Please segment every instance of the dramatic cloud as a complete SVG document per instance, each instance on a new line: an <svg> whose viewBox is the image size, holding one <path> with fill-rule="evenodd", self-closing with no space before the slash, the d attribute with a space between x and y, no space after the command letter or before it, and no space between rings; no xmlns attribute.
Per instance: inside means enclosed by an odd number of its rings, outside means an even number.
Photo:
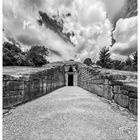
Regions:
<svg viewBox="0 0 140 140"><path fill-rule="evenodd" d="M61 53L55 50L50 49L50 53L51 52L56 55L60 57L61 57Z"/></svg>
<svg viewBox="0 0 140 140"><path fill-rule="evenodd" d="M128 0L103 0L103 1L105 4L106 10L108 14L109 19L114 22L115 22L121 17L123 17L126 11L126 7L125 6L127 1L130 1Z"/></svg>
<svg viewBox="0 0 140 140"><path fill-rule="evenodd" d="M35 44L33 45L37 44L40 44L40 40L37 40L39 39L31 36L30 37L26 35L21 35L17 37L18 41L19 41L24 44L27 45L31 46L31 45Z"/></svg>
<svg viewBox="0 0 140 140"><path fill-rule="evenodd" d="M112 57L117 58L118 58L118 56L121 58L123 58L127 56L132 54L133 53L137 50L137 17L131 17L133 18L120 19L117 23L116 28L113 34L116 41L116 42L112 48L111 47Z"/></svg>
<svg viewBox="0 0 140 140"><path fill-rule="evenodd" d="M3 25L4 23L5 34L13 38L23 45L21 46L26 47L37 44L44 45L50 49L50 53L49 60L51 61L62 60L75 59L80 61L87 57L92 57L95 61L98 57L98 54L101 48L105 46L111 46L111 37L112 25L111 21L115 19L119 14L125 4L126 0L118 0L116 1L108 0L51 0L5 0L3 2L4 16ZM57 20L63 19L64 23L64 27L63 32L66 33L74 33L74 37L71 37L71 41L76 45L74 46L66 42L60 38L57 34L43 26L42 27L38 25L37 20L39 16L38 11L40 10L47 13L51 18L54 15L58 15ZM123 41L119 41L119 37L118 37L121 32L120 25L122 21L116 25L117 27L114 33L115 39L118 39L117 43L120 43L122 46ZM123 48L128 48L129 50L130 44L134 45L132 40L136 40L133 38L129 39L129 45L125 44ZM119 49L121 50L119 54L124 55L123 49ZM118 44L115 44L116 51L118 52L117 49ZM70 16L64 16L69 13L70 13Z"/></svg>
<svg viewBox="0 0 140 140"><path fill-rule="evenodd" d="M63 11L67 11L67 12L71 13L71 16L64 18L64 28L63 32L68 33L68 32L72 32L74 31L75 36L71 37L72 43L73 41L76 46L74 49L75 55L77 59L78 60L82 60L86 57L92 57L93 59L93 56L97 59L99 51L102 47L111 45L111 34L112 26L110 22L106 16L106 12L104 6L104 5L101 1L93 0L83 1L85 0L78 0L80 1L75 1L73 2L73 6L70 5L70 9L68 11L68 8L61 12L64 13Z"/></svg>

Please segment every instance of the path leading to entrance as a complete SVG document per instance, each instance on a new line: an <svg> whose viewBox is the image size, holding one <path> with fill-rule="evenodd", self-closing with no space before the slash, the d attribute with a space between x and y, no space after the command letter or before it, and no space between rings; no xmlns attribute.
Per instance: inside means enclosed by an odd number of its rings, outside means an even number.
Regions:
<svg viewBox="0 0 140 140"><path fill-rule="evenodd" d="M131 119L127 116L120 113L112 108L111 105L105 102L99 97L82 89L79 87L64 87L53 92L45 96L39 98L33 101L20 106L13 110L11 114L4 117L3 121L3 134L4 140L136 140L136 136L137 122Z"/></svg>

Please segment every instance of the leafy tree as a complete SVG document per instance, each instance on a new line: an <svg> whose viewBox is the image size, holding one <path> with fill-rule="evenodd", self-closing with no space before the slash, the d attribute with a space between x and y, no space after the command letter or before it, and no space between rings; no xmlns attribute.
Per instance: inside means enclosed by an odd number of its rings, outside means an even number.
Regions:
<svg viewBox="0 0 140 140"><path fill-rule="evenodd" d="M49 53L47 48L45 46L41 46L35 45L37 46L32 46L31 48L27 53L27 59L25 60L28 60L28 63L33 66L41 66L48 63L47 59L46 61L46 56L48 56L48 52Z"/></svg>
<svg viewBox="0 0 140 140"><path fill-rule="evenodd" d="M111 60L110 55L109 48L105 47L100 51L99 58L99 60L95 63L98 65L99 65L104 68L111 68Z"/></svg>
<svg viewBox="0 0 140 140"><path fill-rule="evenodd" d="M130 57L129 55L125 61L126 65L127 66L131 66L133 61Z"/></svg>
<svg viewBox="0 0 140 140"><path fill-rule="evenodd" d="M125 65L125 63L120 60L112 60L112 69L120 70L124 70L123 69Z"/></svg>
<svg viewBox="0 0 140 140"><path fill-rule="evenodd" d="M133 66L135 71L137 71L137 65L138 61L137 50L133 55Z"/></svg>
<svg viewBox="0 0 140 140"><path fill-rule="evenodd" d="M124 70L129 71L133 71L134 70L133 65L133 59L129 56L128 56L125 61L125 63Z"/></svg>
<svg viewBox="0 0 140 140"><path fill-rule="evenodd" d="M24 54L20 48L14 44L8 42L4 42L3 45L3 65L6 66L14 66L25 65L23 64L27 65L23 62L25 61L25 57Z"/></svg>
<svg viewBox="0 0 140 140"><path fill-rule="evenodd" d="M89 66L93 63L92 62L91 58L86 58L83 63Z"/></svg>
<svg viewBox="0 0 140 140"><path fill-rule="evenodd" d="M27 52L26 53L21 50L20 47L19 47L13 43L5 42L3 44L3 65L6 66L41 66L48 63L47 59L46 61L46 57L48 54L48 49L43 46L32 46L30 50Z"/></svg>

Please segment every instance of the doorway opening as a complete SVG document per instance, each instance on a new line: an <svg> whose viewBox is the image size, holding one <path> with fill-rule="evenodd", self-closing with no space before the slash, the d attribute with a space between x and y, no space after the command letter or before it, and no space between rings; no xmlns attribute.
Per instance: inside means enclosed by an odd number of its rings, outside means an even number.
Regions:
<svg viewBox="0 0 140 140"><path fill-rule="evenodd" d="M71 66L69 69L69 72L73 72L73 70Z"/></svg>
<svg viewBox="0 0 140 140"><path fill-rule="evenodd" d="M69 74L68 77L68 86L73 86L73 74Z"/></svg>

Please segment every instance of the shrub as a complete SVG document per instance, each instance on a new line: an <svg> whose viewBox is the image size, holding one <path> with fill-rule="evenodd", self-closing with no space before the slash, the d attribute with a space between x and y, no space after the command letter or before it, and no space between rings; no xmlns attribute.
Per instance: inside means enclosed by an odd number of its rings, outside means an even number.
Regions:
<svg viewBox="0 0 140 140"><path fill-rule="evenodd" d="M93 63L92 62L91 58L86 58L83 63L89 66Z"/></svg>
<svg viewBox="0 0 140 140"><path fill-rule="evenodd" d="M31 64L29 65L36 66L41 66L48 63L47 59L46 61L46 57L48 54L48 50L45 46L41 46L35 45L37 46L32 46L31 48L27 53L27 59L26 60Z"/></svg>

